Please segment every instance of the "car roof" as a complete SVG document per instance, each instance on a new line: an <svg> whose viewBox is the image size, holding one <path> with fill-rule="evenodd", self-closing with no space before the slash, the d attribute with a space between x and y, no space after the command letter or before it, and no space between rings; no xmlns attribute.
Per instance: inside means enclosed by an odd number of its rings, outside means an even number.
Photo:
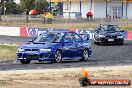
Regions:
<svg viewBox="0 0 132 88"><path fill-rule="evenodd" d="M56 31L49 31L49 33L70 33L74 31L64 30L58 30Z"/></svg>
<svg viewBox="0 0 132 88"><path fill-rule="evenodd" d="M101 25L104 26L118 26L114 24L100 24L101 27Z"/></svg>

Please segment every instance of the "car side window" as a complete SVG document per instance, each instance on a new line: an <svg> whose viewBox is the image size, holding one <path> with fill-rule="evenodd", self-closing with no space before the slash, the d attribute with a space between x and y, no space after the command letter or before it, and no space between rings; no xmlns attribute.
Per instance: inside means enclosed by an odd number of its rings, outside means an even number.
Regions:
<svg viewBox="0 0 132 88"><path fill-rule="evenodd" d="M65 36L64 41L73 42L72 33L67 33Z"/></svg>
<svg viewBox="0 0 132 88"><path fill-rule="evenodd" d="M82 40L80 36L75 33L74 32L73 38L75 42L82 42Z"/></svg>

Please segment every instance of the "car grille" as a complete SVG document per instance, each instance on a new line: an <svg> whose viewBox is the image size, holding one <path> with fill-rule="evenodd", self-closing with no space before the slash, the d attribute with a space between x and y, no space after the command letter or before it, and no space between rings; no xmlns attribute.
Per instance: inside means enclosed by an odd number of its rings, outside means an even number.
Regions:
<svg viewBox="0 0 132 88"><path fill-rule="evenodd" d="M22 53L18 53L17 56L19 58L21 58L22 57Z"/></svg>
<svg viewBox="0 0 132 88"><path fill-rule="evenodd" d="M32 59L38 58L38 55L37 54L29 55L28 54L24 54L23 57L23 58Z"/></svg>
<svg viewBox="0 0 132 88"><path fill-rule="evenodd" d="M25 49L25 51L39 51L39 49Z"/></svg>
<svg viewBox="0 0 132 88"><path fill-rule="evenodd" d="M106 38L117 38L117 36L106 36Z"/></svg>

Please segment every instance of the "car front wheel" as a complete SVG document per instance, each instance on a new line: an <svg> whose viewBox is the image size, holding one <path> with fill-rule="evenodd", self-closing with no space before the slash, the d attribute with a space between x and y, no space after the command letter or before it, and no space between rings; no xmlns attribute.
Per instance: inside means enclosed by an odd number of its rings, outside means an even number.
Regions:
<svg viewBox="0 0 132 88"><path fill-rule="evenodd" d="M89 54L87 49L84 49L82 59L79 61L87 61L89 57Z"/></svg>
<svg viewBox="0 0 132 88"><path fill-rule="evenodd" d="M125 43L122 42L120 43L119 44L119 45L123 45Z"/></svg>
<svg viewBox="0 0 132 88"><path fill-rule="evenodd" d="M23 64L29 64L31 60L23 60L25 59L19 61Z"/></svg>
<svg viewBox="0 0 132 88"><path fill-rule="evenodd" d="M62 58L62 54L60 50L57 50L55 54L55 61L59 63L60 61L61 63Z"/></svg>
<svg viewBox="0 0 132 88"><path fill-rule="evenodd" d="M94 40L94 44L97 44L96 40L95 42Z"/></svg>

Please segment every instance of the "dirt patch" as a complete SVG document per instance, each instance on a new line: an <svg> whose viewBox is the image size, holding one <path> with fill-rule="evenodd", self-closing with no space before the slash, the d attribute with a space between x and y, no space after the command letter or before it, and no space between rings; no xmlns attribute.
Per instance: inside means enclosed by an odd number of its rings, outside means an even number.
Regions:
<svg viewBox="0 0 132 88"><path fill-rule="evenodd" d="M59 69L37 70L32 70L14 71L1 71L0 74L1 75L0 80L0 88L34 88L82 88L79 83L78 81L78 77L80 77L81 68L73 68L71 69ZM132 80L132 66L114 66L112 67L97 67L85 68L90 74L90 78L93 79L128 79ZM107 87L105 86L91 86L87 88L105 88ZM109 87L106 88L117 88L117 87L118 86L111 86ZM126 88L132 88L132 86L126 86ZM118 88L124 88L125 87L119 86L118 87Z"/></svg>

